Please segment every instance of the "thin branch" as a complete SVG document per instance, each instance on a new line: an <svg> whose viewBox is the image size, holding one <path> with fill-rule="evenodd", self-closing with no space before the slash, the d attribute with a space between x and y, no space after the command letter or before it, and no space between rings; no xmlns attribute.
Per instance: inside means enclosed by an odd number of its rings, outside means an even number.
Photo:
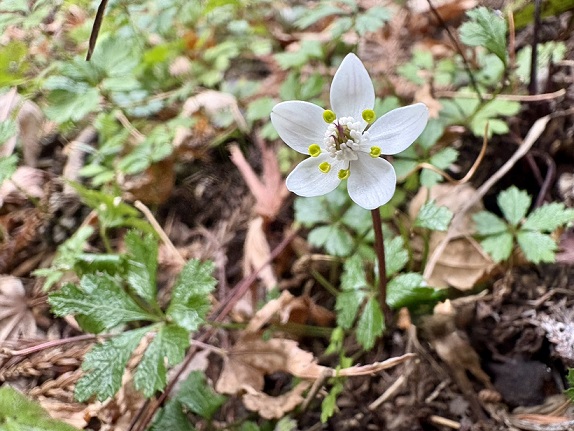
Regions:
<svg viewBox="0 0 574 431"><path fill-rule="evenodd" d="M105 10L108 2L108 0L101 0L100 4L97 11L95 19L90 36L89 42L89 46L88 51L86 57L86 61L90 61L91 57L93 53L100 29L103 21L104 15Z"/></svg>

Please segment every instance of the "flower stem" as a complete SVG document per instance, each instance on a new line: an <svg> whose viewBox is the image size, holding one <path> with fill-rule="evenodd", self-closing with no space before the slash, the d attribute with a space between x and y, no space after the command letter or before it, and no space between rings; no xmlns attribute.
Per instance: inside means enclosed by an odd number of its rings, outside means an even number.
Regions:
<svg viewBox="0 0 574 431"><path fill-rule="evenodd" d="M383 234L382 229L382 223L379 208L371 210L375 239L375 249L378 261L379 283L379 299L381 308L383 312L385 327L391 322L392 318L391 311L386 301L387 285L385 254Z"/></svg>

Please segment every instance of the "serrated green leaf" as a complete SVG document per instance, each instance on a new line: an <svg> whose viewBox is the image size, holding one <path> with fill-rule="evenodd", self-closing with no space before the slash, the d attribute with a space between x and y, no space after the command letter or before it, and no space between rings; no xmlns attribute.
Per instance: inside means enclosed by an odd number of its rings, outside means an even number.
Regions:
<svg viewBox="0 0 574 431"><path fill-rule="evenodd" d="M77 92L73 92L62 90L54 90L48 96L49 105L45 109L46 115L52 120L58 123L64 123L68 121L72 121L76 122L81 120L92 112L96 111L99 106L100 99L100 95L97 88L88 88L87 86L81 91Z"/></svg>
<svg viewBox="0 0 574 431"><path fill-rule="evenodd" d="M440 207L436 205L434 200L430 200L421 207L415 221L415 226L438 231L446 231L453 216L453 213L445 206Z"/></svg>
<svg viewBox="0 0 574 431"><path fill-rule="evenodd" d="M58 420L52 419L48 412L43 409L38 403L31 400L10 386L6 385L0 388L0 431L78 431L78 429Z"/></svg>
<svg viewBox="0 0 574 431"><path fill-rule="evenodd" d="M100 402L112 396L119 390L126 365L133 352L140 342L142 338L150 329L146 327L125 332L101 344L94 346L90 352L86 354L82 367L87 372L77 383L75 387L75 397L78 401L82 402L95 395Z"/></svg>
<svg viewBox="0 0 574 431"><path fill-rule="evenodd" d="M299 29L304 29L324 18L334 15L344 14L344 10L334 5L326 3L323 3L311 10L306 12L303 16L296 21L295 24Z"/></svg>
<svg viewBox="0 0 574 431"><path fill-rule="evenodd" d="M529 230L535 230L545 232L551 232L560 227L570 222L574 221L574 209L566 208L563 203L554 202L542 206L534 210L527 218L522 227L522 229Z"/></svg>
<svg viewBox="0 0 574 431"><path fill-rule="evenodd" d="M154 236L150 234L142 236L135 230L130 230L125 237L125 241L127 252L127 272L126 276L128 283L135 293L150 304L156 304L156 277L158 262L158 243Z"/></svg>
<svg viewBox="0 0 574 431"><path fill-rule="evenodd" d="M516 226L525 216L531 204L531 198L527 192L520 190L514 186L513 186L499 193L497 200L498 205L502 212L505 218L511 225Z"/></svg>
<svg viewBox="0 0 574 431"><path fill-rule="evenodd" d="M7 157L0 157L0 185L6 180L10 178L14 173L17 169L18 160L17 156L13 154Z"/></svg>
<svg viewBox="0 0 574 431"><path fill-rule="evenodd" d="M351 205L345 212L341 220L344 225L354 230L357 234L361 235L365 234L368 230L372 228L372 219L370 211L356 205Z"/></svg>
<svg viewBox="0 0 574 431"><path fill-rule="evenodd" d="M208 385L204 374L198 371L193 371L188 377L185 382L181 385L177 397L181 404L194 413L206 419L211 419L212 417L226 400L226 397L217 393Z"/></svg>
<svg viewBox="0 0 574 431"><path fill-rule="evenodd" d="M359 309L366 295L366 291L368 287L362 260L359 256L355 255L345 261L341 278L341 287L342 291L337 296L335 307L337 314L337 324L345 329L350 329L355 319Z"/></svg>
<svg viewBox="0 0 574 431"><path fill-rule="evenodd" d="M365 291L361 290L356 290L354 291L344 291L338 294L336 300L335 309L337 313L337 325L344 329L350 329L355 321L359 309L363 302L366 295Z"/></svg>
<svg viewBox="0 0 574 431"><path fill-rule="evenodd" d="M429 169L421 169L420 178L420 182L421 186L429 188L429 189L433 187L437 184L443 181L443 177L439 174Z"/></svg>
<svg viewBox="0 0 574 431"><path fill-rule="evenodd" d="M321 407L321 422L324 423L334 414L337 409L336 401L338 396L343 392L344 387L343 382L338 378L334 383L329 392L325 397L322 402Z"/></svg>
<svg viewBox="0 0 574 431"><path fill-rule="evenodd" d="M195 331L200 325L204 323L206 314L210 311L209 295L217 283L212 275L214 267L212 262L207 262L203 263L195 259L188 262L183 268L173 289L172 298L167 311L167 316L180 326L188 331Z"/></svg>
<svg viewBox="0 0 574 431"><path fill-rule="evenodd" d="M327 252L335 256L346 256L350 254L354 244L352 236L338 224L331 224L333 225L321 226L309 231L308 240L310 244L316 247L324 247Z"/></svg>
<svg viewBox="0 0 574 431"><path fill-rule="evenodd" d="M509 258L512 252L513 244L513 237L511 233L506 232L499 234L489 236L481 241L480 243L482 247L492 258L496 262L500 262Z"/></svg>
<svg viewBox="0 0 574 431"><path fill-rule="evenodd" d="M389 277L402 270L409 260L409 256L407 251L404 246L404 241L402 237L398 236L390 240L384 239L386 274Z"/></svg>
<svg viewBox="0 0 574 431"><path fill-rule="evenodd" d="M85 318L82 322L86 325L83 329L96 333L113 328L121 323L140 320L153 320L157 318L144 310L120 287L118 281L106 274L86 275L80 280L80 288L71 284L64 285L61 290L51 294L48 300L52 307L52 312L58 316L64 316L70 314L79 315Z"/></svg>
<svg viewBox="0 0 574 431"><path fill-rule="evenodd" d="M355 21L355 29L360 36L364 35L369 32L373 32L378 30L382 28L390 19L391 15L388 9L380 6L369 7L365 13L358 15Z"/></svg>
<svg viewBox="0 0 574 431"><path fill-rule="evenodd" d="M574 401L574 368L569 368L567 376L567 379L569 388L565 391L567 396L569 397L571 401Z"/></svg>
<svg viewBox="0 0 574 431"><path fill-rule="evenodd" d="M298 51L290 52L284 52L275 54L275 58L283 70L300 67L308 63L311 59L323 57L323 45L320 41L307 39L302 42Z"/></svg>
<svg viewBox="0 0 574 431"><path fill-rule="evenodd" d="M17 125L15 121L10 119L6 119L8 120L0 121L0 147L5 144L7 140L17 134L18 129Z"/></svg>
<svg viewBox="0 0 574 431"><path fill-rule="evenodd" d="M383 314L379 305L375 298L371 298L366 304L362 314L359 319L357 324L356 335L357 340L365 350L370 350L374 345L376 340L384 331L385 327Z"/></svg>
<svg viewBox="0 0 574 431"><path fill-rule="evenodd" d="M276 101L270 97L263 97L255 100L248 105L246 116L247 120L252 122L257 120L264 119L268 119L272 109L276 105Z"/></svg>
<svg viewBox="0 0 574 431"><path fill-rule="evenodd" d="M467 15L472 21L466 22L459 27L461 41L470 46L480 46L484 47L499 57L502 62L506 65L506 39L507 25L504 17L484 7L479 8L468 11Z"/></svg>
<svg viewBox="0 0 574 431"><path fill-rule="evenodd" d="M146 350L139 365L136 370L134 377L134 382L136 389L141 390L146 397L150 397L157 391L161 391L165 388L167 376L166 362L171 366L175 365L182 361L185 355L185 351L189 345L189 336L187 330L175 325L164 325L158 332Z"/></svg>
<svg viewBox="0 0 574 431"><path fill-rule="evenodd" d="M499 234L507 232L509 228L506 222L494 214L490 212L486 211L482 211L473 215L473 220L476 225L477 234L484 236Z"/></svg>
<svg viewBox="0 0 574 431"><path fill-rule="evenodd" d="M313 197L309 198L297 197L294 202L295 220L300 223L305 227L311 227L317 224L330 221L330 213L325 209L324 199L321 197Z"/></svg>
<svg viewBox="0 0 574 431"><path fill-rule="evenodd" d="M192 426L180 402L176 399L171 399L166 403L165 407L160 410L154 419L149 431L194 431L197 429Z"/></svg>
<svg viewBox="0 0 574 431"><path fill-rule="evenodd" d="M415 306L428 301L434 299L436 292L434 289L425 286L425 281L421 274L415 273L407 273L405 274L400 274L389 282L387 288L387 304L393 309L397 309L403 307Z"/></svg>
<svg viewBox="0 0 574 431"><path fill-rule="evenodd" d="M429 160L430 163L438 168L443 170L448 168L457 160L459 153L455 148L447 147L434 154Z"/></svg>
<svg viewBox="0 0 574 431"><path fill-rule="evenodd" d="M555 261L555 252L557 249L557 244L549 235L534 231L519 231L517 234L517 241L525 256L528 261L537 264L542 262L551 263Z"/></svg>

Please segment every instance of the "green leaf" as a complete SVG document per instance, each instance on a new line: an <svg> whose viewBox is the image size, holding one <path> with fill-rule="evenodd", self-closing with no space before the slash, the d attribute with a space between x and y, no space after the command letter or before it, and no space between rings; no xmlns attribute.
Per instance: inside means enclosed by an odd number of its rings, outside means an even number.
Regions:
<svg viewBox="0 0 574 431"><path fill-rule="evenodd" d="M300 223L305 227L311 227L317 224L325 222L326 223L330 221L330 215L326 207L324 197L313 197L309 198L297 197L294 202L295 220Z"/></svg>
<svg viewBox="0 0 574 431"><path fill-rule="evenodd" d="M127 252L127 272L126 276L128 283L135 293L150 304L156 304L156 277L158 262L158 243L154 236L150 234L142 236L135 230L130 230L125 237L125 241Z"/></svg>
<svg viewBox="0 0 574 431"><path fill-rule="evenodd" d="M424 278L419 273L407 273L405 274L400 274L389 282L387 288L387 304L393 309L397 309L403 307L411 307L435 299L436 291L433 289L425 286Z"/></svg>
<svg viewBox="0 0 574 431"><path fill-rule="evenodd" d="M177 397L181 404L194 413L206 419L210 419L216 413L226 400L225 396L218 394L208 385L204 374L198 371L193 371L188 377L185 382L181 385Z"/></svg>
<svg viewBox="0 0 574 431"><path fill-rule="evenodd" d="M321 422L324 423L334 414L337 409L336 401L338 396L342 393L344 389L344 385L342 379L336 379L331 389L327 395L323 400L321 406Z"/></svg>
<svg viewBox="0 0 574 431"><path fill-rule="evenodd" d="M457 160L459 153L456 149L448 147L436 153L430 158L429 162L433 165L442 170L447 169Z"/></svg>
<svg viewBox="0 0 574 431"><path fill-rule="evenodd" d="M197 429L192 426L186 414L185 413L181 404L177 399L171 399L166 403L165 407L160 410L154 419L149 431L194 431Z"/></svg>
<svg viewBox="0 0 574 431"><path fill-rule="evenodd" d="M0 185L6 180L10 178L13 175L17 168L18 160L17 156L13 154L7 157L0 157Z"/></svg>
<svg viewBox="0 0 574 431"><path fill-rule="evenodd" d="M357 324L356 334L357 340L365 350L370 350L374 345L376 340L384 331L385 327L383 314L379 305L375 298L370 298L366 304L362 314Z"/></svg>
<svg viewBox="0 0 574 431"><path fill-rule="evenodd" d="M58 316L64 316L70 314L77 314L86 318L81 322L86 326L82 327L87 331L96 333L113 328L121 323L140 320L153 320L157 318L143 310L120 286L117 280L106 274L84 275L80 282L80 288L72 284L67 284L59 291L51 294L48 299L54 313Z"/></svg>
<svg viewBox="0 0 574 431"><path fill-rule="evenodd" d="M87 372L77 383L75 387L75 398L81 402L85 401L95 394L99 401L103 401L108 398L113 396L120 388L122 378L127 362L145 334L149 331L148 327L142 328L125 332L101 344L94 346L90 352L86 354L82 367Z"/></svg>
<svg viewBox="0 0 574 431"><path fill-rule="evenodd" d="M50 415L37 403L32 401L16 390L6 385L0 388L0 431L78 431L78 429L58 420L52 419Z"/></svg>
<svg viewBox="0 0 574 431"><path fill-rule="evenodd" d="M398 236L390 240L384 239L386 272L387 278L402 270L409 260L409 256L407 251L404 246L404 241L402 237Z"/></svg>
<svg viewBox="0 0 574 431"><path fill-rule="evenodd" d="M492 235L482 240L480 243L482 247L492 258L496 262L500 262L509 258L511 254L513 246L513 238L512 234L508 232L504 232L504 233Z"/></svg>
<svg viewBox="0 0 574 431"><path fill-rule="evenodd" d="M6 119L8 120L0 121L0 147L5 144L7 140L14 136L18 132L18 127L15 121L10 119Z"/></svg>
<svg viewBox="0 0 574 431"><path fill-rule="evenodd" d="M0 47L0 88L4 87L15 86L25 82L26 76L26 72L30 65L30 61L27 61L28 47L23 41L13 41L4 46ZM1 32L2 23L0 21L0 34ZM5 6L3 2L1 6Z"/></svg>
<svg viewBox="0 0 574 431"><path fill-rule="evenodd" d="M308 240L311 245L318 247L324 247L329 254L336 256L347 256L352 252L354 243L352 236L338 224L333 224L331 225L323 226L313 229L308 236Z"/></svg>
<svg viewBox="0 0 574 431"><path fill-rule="evenodd" d="M76 92L72 92L63 90L54 90L48 96L48 105L45 109L46 115L52 120L60 124L69 121L78 122L88 115L88 114L97 110L100 102L100 95L97 88L91 88L84 86Z"/></svg>
<svg viewBox="0 0 574 431"><path fill-rule="evenodd" d="M322 3L317 7L311 10L307 10L305 14L294 23L299 29L304 29L319 21L324 18L328 17L328 16L344 14L344 10L338 7L328 3Z"/></svg>
<svg viewBox="0 0 574 431"><path fill-rule="evenodd" d="M493 235L503 233L508 231L508 226L506 222L494 214L490 212L486 211L482 211L473 215L473 221L475 222L476 226L477 233L482 236Z"/></svg>
<svg viewBox="0 0 574 431"><path fill-rule="evenodd" d="M507 221L513 226L517 226L525 216L531 204L531 196L526 192L520 190L514 186L513 186L508 189L499 193L497 199L498 205Z"/></svg>
<svg viewBox="0 0 574 431"><path fill-rule="evenodd" d="M200 325L204 323L206 315L210 309L209 293L211 293L217 282L212 275L214 268L212 261L203 263L195 259L188 262L184 267L177 280L173 290L171 302L167 311L167 316L173 320L176 324L189 331L195 331Z"/></svg>
<svg viewBox="0 0 574 431"><path fill-rule="evenodd" d="M555 252L557 248L556 242L549 235L534 231L519 231L517 234L517 241L525 256L528 261L537 264L542 262L551 263L555 261Z"/></svg>
<svg viewBox="0 0 574 431"><path fill-rule="evenodd" d="M150 397L157 391L161 391L165 388L167 375L166 362L171 366L175 365L182 361L185 355L185 351L189 345L189 337L188 333L185 329L175 325L164 325L158 332L146 350L139 365L136 370L134 377L134 382L136 389L141 390L146 397Z"/></svg>
<svg viewBox="0 0 574 431"><path fill-rule="evenodd" d="M248 105L246 116L247 120L251 122L263 119L268 120L272 109L276 105L276 101L270 97L263 97L255 100Z"/></svg>
<svg viewBox="0 0 574 431"><path fill-rule="evenodd" d="M368 286L362 260L359 256L355 255L346 260L343 269L343 273L341 277L341 287L342 291L337 296L335 308L337 312L337 324L345 329L351 328L360 307L366 295L365 290L368 289Z"/></svg>
<svg viewBox="0 0 574 431"><path fill-rule="evenodd" d="M567 379L569 388L566 390L566 394L570 399L570 400L574 401L574 368L569 368L568 370Z"/></svg>
<svg viewBox="0 0 574 431"><path fill-rule="evenodd" d="M504 17L484 7L479 8L468 11L467 16L472 20L463 24L459 27L461 41L470 46L480 46L484 47L499 57L502 62L506 65L506 39L507 25Z"/></svg>
<svg viewBox="0 0 574 431"><path fill-rule="evenodd" d="M373 32L380 29L391 19L391 15L390 11L386 8L379 6L369 7L366 12L357 16L355 23L355 29L360 36L364 35L369 32Z"/></svg>
<svg viewBox="0 0 574 431"><path fill-rule="evenodd" d="M302 41L301 45L298 51L290 52L286 52L275 54L275 58L282 69L286 70L303 66L308 63L311 59L322 58L323 56L323 45L320 41L307 39Z"/></svg>
<svg viewBox="0 0 574 431"><path fill-rule="evenodd" d="M71 271L76 263L81 257L81 255L87 241L93 233L94 229L88 226L82 226L74 234L58 247L57 255L53 260L50 268L39 269L33 272L34 276L47 277L42 288L45 292L62 278L66 271Z"/></svg>
<svg viewBox="0 0 574 431"><path fill-rule="evenodd" d="M446 231L453 216L453 213L446 207L440 207L436 205L434 200L430 200L421 207L415 221L415 226L437 231Z"/></svg>
<svg viewBox="0 0 574 431"><path fill-rule="evenodd" d="M527 218L522 227L522 229L529 230L535 230L545 232L551 232L560 227L570 222L574 221L574 209L566 208L563 203L554 202L542 206L534 210Z"/></svg>

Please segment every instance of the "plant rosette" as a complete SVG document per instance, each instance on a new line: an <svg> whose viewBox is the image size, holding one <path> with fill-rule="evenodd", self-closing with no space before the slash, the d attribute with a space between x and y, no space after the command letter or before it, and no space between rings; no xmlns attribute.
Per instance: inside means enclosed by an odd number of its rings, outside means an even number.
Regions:
<svg viewBox="0 0 574 431"><path fill-rule="evenodd" d="M287 188L299 196L308 197L324 195L335 189L342 180L347 180L347 189L352 200L361 207L371 210L387 203L393 197L396 187L396 176L393 166L380 155L395 155L409 147L425 128L428 118L428 109L424 104L419 103L393 110L375 120L374 106L375 92L370 76L359 58L353 54L348 54L336 72L330 90L330 102L332 110L326 110L314 104L303 101L287 101L277 104L271 111L271 121L283 141L297 152L312 156L299 163L286 179Z"/></svg>

